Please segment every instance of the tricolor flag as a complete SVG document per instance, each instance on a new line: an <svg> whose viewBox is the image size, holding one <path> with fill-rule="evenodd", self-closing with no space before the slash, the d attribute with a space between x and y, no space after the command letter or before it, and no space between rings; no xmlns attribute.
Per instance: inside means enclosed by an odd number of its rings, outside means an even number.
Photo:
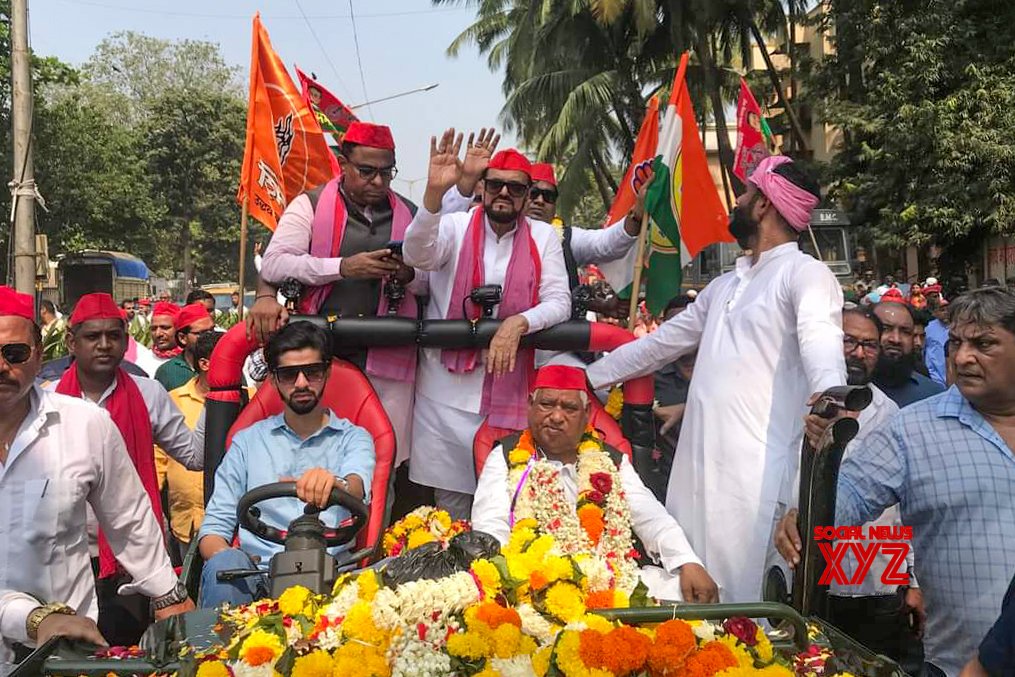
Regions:
<svg viewBox="0 0 1015 677"><path fill-rule="evenodd" d="M737 110L737 125L738 133L733 172L742 181L746 181L759 162L769 155L772 142L772 133L745 79L741 76L740 91Z"/></svg>
<svg viewBox="0 0 1015 677"><path fill-rule="evenodd" d="M654 96L650 99L636 142L629 166L618 189L609 213L606 225L615 223L626 216L635 205L637 191L644 182L646 170L652 166L657 151L659 134L658 98ZM599 265L600 270L607 281L621 298L630 298L637 248L633 246L629 253L621 259Z"/></svg>
<svg viewBox="0 0 1015 677"><path fill-rule="evenodd" d="M306 74L297 66L296 71L302 90L302 98L314 111L319 123L324 131L333 135L337 143L341 143L344 134L350 124L358 120L357 116L333 94L318 82Z"/></svg>
<svg viewBox="0 0 1015 677"><path fill-rule="evenodd" d="M321 128L314 114L303 100L281 60L272 48L268 35L258 14L254 16L246 142L237 200L242 203L246 198L250 215L273 231L287 203L302 192L328 181L335 173L337 162L327 145Z"/></svg>
<svg viewBox="0 0 1015 677"><path fill-rule="evenodd" d="M675 77L669 102L664 114L654 166L655 177L648 190L646 205L652 224L649 235L646 286L646 301L649 311L654 315L661 314L669 300L680 292L683 267L706 246L721 241L734 241L728 231L728 213L722 202L708 167L706 152L701 140L685 78L688 54L684 52Z"/></svg>

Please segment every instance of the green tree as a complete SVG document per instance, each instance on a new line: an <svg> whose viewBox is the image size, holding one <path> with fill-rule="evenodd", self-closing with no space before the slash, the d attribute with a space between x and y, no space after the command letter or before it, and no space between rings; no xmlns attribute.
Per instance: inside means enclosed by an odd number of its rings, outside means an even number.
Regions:
<svg viewBox="0 0 1015 677"><path fill-rule="evenodd" d="M855 223L864 224L877 244L893 246L939 243L954 255L941 261L947 272L961 273L969 253L985 234L1015 234L1015 56L1010 47L1015 34L1012 9L984 0L931 0L922 3L887 0L832 0L827 20L834 27L837 52L812 68L807 82L819 117L842 129L844 146L827 170L833 196L849 209Z"/></svg>

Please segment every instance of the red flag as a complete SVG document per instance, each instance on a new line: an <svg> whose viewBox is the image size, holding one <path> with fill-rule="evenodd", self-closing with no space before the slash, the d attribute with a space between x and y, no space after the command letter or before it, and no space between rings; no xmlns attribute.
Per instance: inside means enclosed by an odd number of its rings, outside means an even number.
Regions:
<svg viewBox="0 0 1015 677"><path fill-rule="evenodd" d="M249 214L273 231L287 203L301 193L327 181L335 175L336 160L328 147L317 119L301 97L281 60L272 48L268 35L257 13L254 18L246 144L237 198L241 203L248 198Z"/></svg>
<svg viewBox="0 0 1015 677"><path fill-rule="evenodd" d="M304 73L297 65L296 72L302 88L302 98L314 111L323 130L333 135L339 144L349 125L358 120L357 116L333 94L319 83Z"/></svg>
<svg viewBox="0 0 1015 677"><path fill-rule="evenodd" d="M634 206L636 198L636 191L640 187L646 169L651 167L657 151L659 128L658 110L660 101L654 95L650 100L636 142L630 163L610 209L606 225L614 223L626 216Z"/></svg>
<svg viewBox="0 0 1015 677"><path fill-rule="evenodd" d="M771 133L765 120L762 116L760 108L744 78L741 78L741 83L737 111L737 123L738 133L733 172L738 177L744 182L753 171L759 162L770 154L768 144L771 138Z"/></svg>

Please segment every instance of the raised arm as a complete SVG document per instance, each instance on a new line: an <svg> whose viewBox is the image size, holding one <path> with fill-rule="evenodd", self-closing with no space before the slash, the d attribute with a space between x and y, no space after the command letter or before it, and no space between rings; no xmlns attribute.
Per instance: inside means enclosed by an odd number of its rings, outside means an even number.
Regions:
<svg viewBox="0 0 1015 677"><path fill-rule="evenodd" d="M627 229L628 217L605 228L599 229L591 229L572 227L570 243L572 253L578 266L611 262L626 256L631 250L637 239L638 230L632 234Z"/></svg>
<svg viewBox="0 0 1015 677"><path fill-rule="evenodd" d="M908 480L908 466L904 439L895 429L895 424L888 424L866 436L861 444L846 457L841 464L837 487L836 519L834 524L847 525L862 525L876 518L888 507L903 501Z"/></svg>
<svg viewBox="0 0 1015 677"><path fill-rule="evenodd" d="M841 327L843 297L840 284L825 265L815 260L807 263L797 274L792 282L793 301L796 312L796 325L801 357L812 393L819 393L831 387L846 385L846 373L842 345L843 333Z"/></svg>
<svg viewBox="0 0 1015 677"><path fill-rule="evenodd" d="M406 231L403 244L403 259L406 264L422 270L430 271L437 270L450 260L454 253L454 243L450 233L442 232L440 216L444 195L462 179L463 170L462 163L458 156L462 141L462 134L455 135L455 129L447 129L438 144L436 137L431 137L428 181L422 204Z"/></svg>

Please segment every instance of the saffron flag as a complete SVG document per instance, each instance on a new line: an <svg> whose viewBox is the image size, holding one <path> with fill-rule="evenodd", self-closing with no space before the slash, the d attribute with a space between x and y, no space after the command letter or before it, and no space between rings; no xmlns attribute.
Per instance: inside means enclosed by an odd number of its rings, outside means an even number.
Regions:
<svg viewBox="0 0 1015 677"><path fill-rule="evenodd" d="M288 202L303 192L327 181L335 175L336 160L327 145L322 130L313 113L302 98L281 60L272 48L268 35L257 13L253 21L253 37L245 150L237 199L242 203L246 198L250 215L272 230L276 228L278 220Z"/></svg>
<svg viewBox="0 0 1015 677"><path fill-rule="evenodd" d="M357 116L333 94L314 79L304 73L300 68L296 67L297 76L301 84L302 98L313 110L322 129L335 137L336 142L340 143L349 125L358 120Z"/></svg>
<svg viewBox="0 0 1015 677"><path fill-rule="evenodd" d="M772 142L772 134L758 104L743 76L740 83L740 91L737 110L737 142L733 172L741 181L745 181L761 161L770 154L770 146Z"/></svg>
<svg viewBox="0 0 1015 677"><path fill-rule="evenodd" d="M646 170L652 166L657 149L659 133L658 98L654 96L650 100L635 144L630 163L610 209L606 225L615 223L627 215L635 205L637 192L645 180ZM600 270L607 281L621 298L630 298L630 291L637 252L637 248L633 246L625 257L599 266Z"/></svg>
<svg viewBox="0 0 1015 677"><path fill-rule="evenodd" d="M719 195L708 166L706 152L701 140L685 78L688 56L686 52L681 58L661 127L657 152L653 166L655 177L646 195L646 209L651 218L646 281L646 303L653 316L661 314L669 300L680 292L683 267L706 246L721 241L734 241L728 230L728 214Z"/></svg>

